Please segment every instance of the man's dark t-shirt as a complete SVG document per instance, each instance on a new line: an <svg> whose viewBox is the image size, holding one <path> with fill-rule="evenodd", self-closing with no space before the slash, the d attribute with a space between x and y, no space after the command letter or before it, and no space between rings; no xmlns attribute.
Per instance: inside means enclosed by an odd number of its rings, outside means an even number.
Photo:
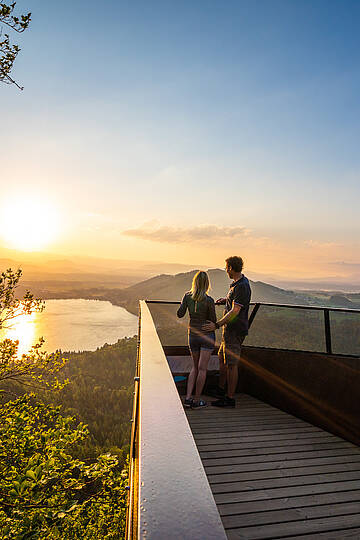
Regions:
<svg viewBox="0 0 360 540"><path fill-rule="evenodd" d="M248 317L249 305L251 297L251 288L248 280L244 275L238 280L233 282L230 286L226 299L224 314L228 313L232 308L233 302L241 306L239 313L230 321L225 325L223 333L225 337L237 336L244 336L248 334Z"/></svg>

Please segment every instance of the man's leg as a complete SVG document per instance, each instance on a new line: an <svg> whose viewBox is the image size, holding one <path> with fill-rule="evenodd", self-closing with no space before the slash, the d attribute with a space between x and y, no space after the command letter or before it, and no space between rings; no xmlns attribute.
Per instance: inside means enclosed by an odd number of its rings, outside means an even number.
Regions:
<svg viewBox="0 0 360 540"><path fill-rule="evenodd" d="M228 343L225 348L225 357L227 368L227 378L228 390L227 395L230 399L234 399L238 381L238 367L241 356L241 346L244 340L244 336L240 336L235 338Z"/></svg>
<svg viewBox="0 0 360 540"><path fill-rule="evenodd" d="M227 368L227 383L228 387L227 396L232 399L234 399L234 396L236 389L238 381L238 364L236 363L237 364L228 365Z"/></svg>
<svg viewBox="0 0 360 540"><path fill-rule="evenodd" d="M224 342L222 342L219 348L218 354L219 364L219 387L224 390L227 380L227 368L225 364L225 360L224 351L225 346Z"/></svg>
<svg viewBox="0 0 360 540"><path fill-rule="evenodd" d="M224 343L221 349L224 360L225 371L227 378L227 394L223 398L216 401L211 404L217 407L236 407L235 394L238 381L238 363L240 358L241 348L241 341L236 339L234 340L230 340Z"/></svg>

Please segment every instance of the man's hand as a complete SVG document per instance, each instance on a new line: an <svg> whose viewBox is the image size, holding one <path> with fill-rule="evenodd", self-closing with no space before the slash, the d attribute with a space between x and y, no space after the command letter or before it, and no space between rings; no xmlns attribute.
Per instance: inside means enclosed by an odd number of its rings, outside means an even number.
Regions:
<svg viewBox="0 0 360 540"><path fill-rule="evenodd" d="M202 330L206 332L210 332L215 330L216 328L215 323L208 321L202 326Z"/></svg>
<svg viewBox="0 0 360 540"><path fill-rule="evenodd" d="M226 298L218 298L220 299L216 300L215 304L218 305L224 305L226 302Z"/></svg>

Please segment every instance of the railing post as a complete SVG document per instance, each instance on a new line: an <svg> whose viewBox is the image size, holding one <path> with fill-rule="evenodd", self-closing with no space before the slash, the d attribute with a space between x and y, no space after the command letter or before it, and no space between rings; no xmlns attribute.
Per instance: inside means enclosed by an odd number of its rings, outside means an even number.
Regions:
<svg viewBox="0 0 360 540"><path fill-rule="evenodd" d="M248 322L248 327L250 328L255 317L260 307L261 303L256 303L250 315Z"/></svg>
<svg viewBox="0 0 360 540"><path fill-rule="evenodd" d="M330 324L329 309L324 309L324 315L325 329L326 349L327 354L332 354L331 332Z"/></svg>

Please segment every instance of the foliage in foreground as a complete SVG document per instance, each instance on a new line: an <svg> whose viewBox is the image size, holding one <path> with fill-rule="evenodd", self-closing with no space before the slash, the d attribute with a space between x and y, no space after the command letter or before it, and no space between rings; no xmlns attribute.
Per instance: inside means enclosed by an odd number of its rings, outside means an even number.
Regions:
<svg viewBox="0 0 360 540"><path fill-rule="evenodd" d="M15 60L20 50L19 46L11 43L9 35L0 33L0 82L11 84L15 84L18 88L22 89L10 75ZM13 31L20 33L24 32L29 26L31 19L31 13L25 14L18 16L14 15L14 10L17 2L10 3L0 2L0 24L4 24Z"/></svg>
<svg viewBox="0 0 360 540"><path fill-rule="evenodd" d="M117 469L118 459L110 454L100 455L97 460L88 464L72 457L71 450L74 445L79 444L87 438L89 434L84 424L74 425L74 419L60 415L60 408L38 402L33 394L25 394L19 398L4 404L0 414L0 439L2 443L0 454L0 527L2 538L97 538L119 538L124 525L126 473L121 474Z"/></svg>
<svg viewBox="0 0 360 540"><path fill-rule="evenodd" d="M34 393L25 390L32 385L44 396L51 389L54 395L66 386L67 381L62 376L61 381L56 378L56 373L64 367L65 360L39 351L41 344L36 345L27 356L17 357L17 343L5 339L0 345L0 395L2 402L0 410L0 536L5 539L99 539L115 539L123 537L125 518L127 472L120 469L118 457L107 453L92 459L75 459L75 451L87 443L90 436L87 426L71 417L61 415L61 406L45 403ZM2 273L0 279L0 330L19 313L26 311L30 313L35 309L41 309L40 303L28 293L22 301L15 299L15 291L22 273L9 270Z"/></svg>

